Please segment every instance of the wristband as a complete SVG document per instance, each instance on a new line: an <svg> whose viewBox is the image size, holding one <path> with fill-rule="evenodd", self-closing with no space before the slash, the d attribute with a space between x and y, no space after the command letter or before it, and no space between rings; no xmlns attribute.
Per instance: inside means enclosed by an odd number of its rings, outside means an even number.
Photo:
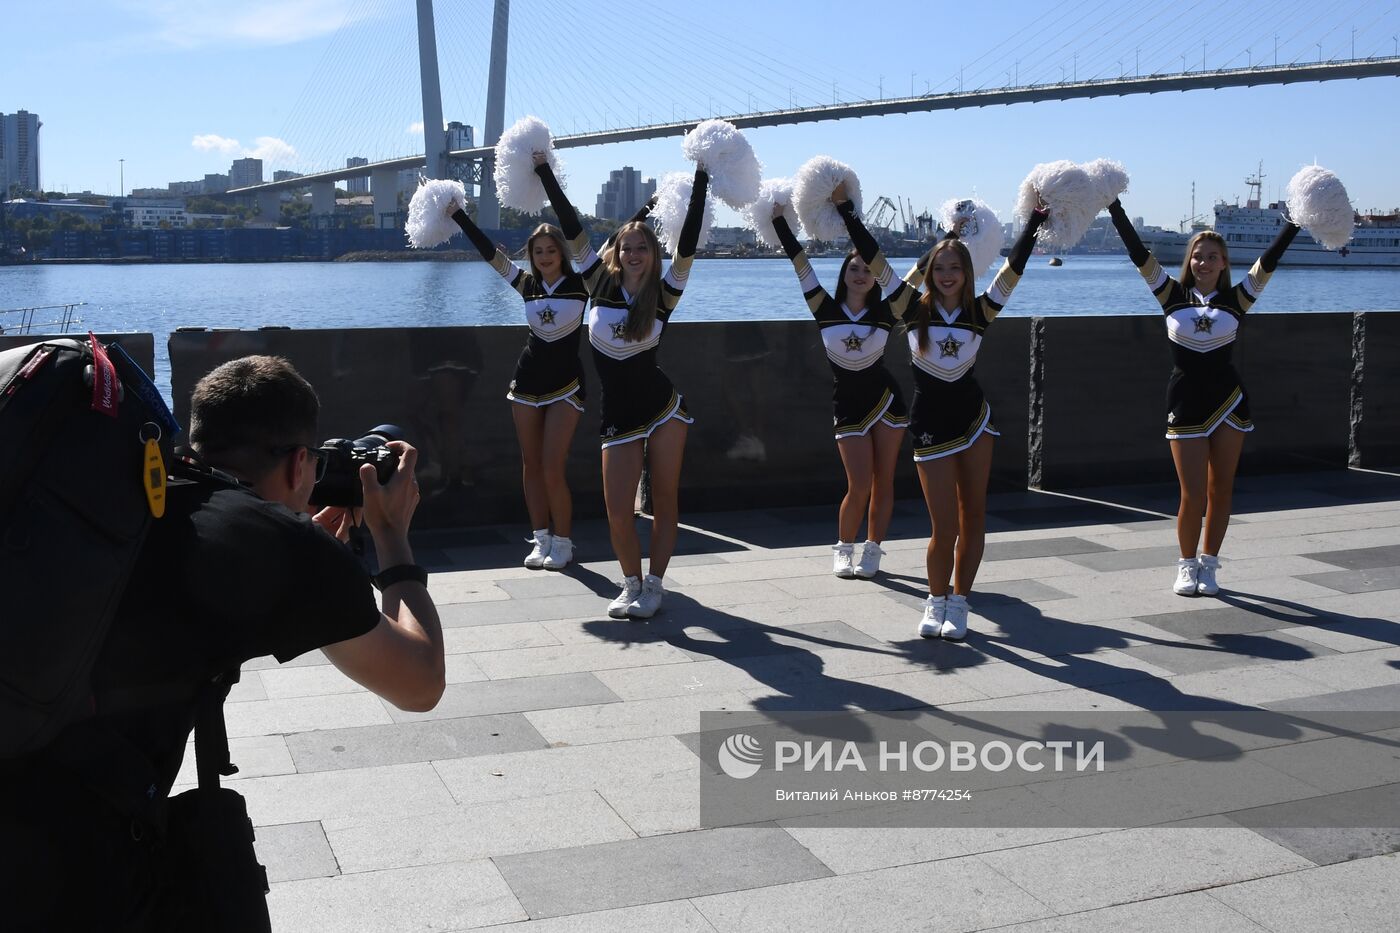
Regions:
<svg viewBox="0 0 1400 933"><path fill-rule="evenodd" d="M428 573L422 566L415 564L400 564L385 569L370 578L373 584L381 592L395 584L408 581L413 581L426 586L428 578Z"/></svg>

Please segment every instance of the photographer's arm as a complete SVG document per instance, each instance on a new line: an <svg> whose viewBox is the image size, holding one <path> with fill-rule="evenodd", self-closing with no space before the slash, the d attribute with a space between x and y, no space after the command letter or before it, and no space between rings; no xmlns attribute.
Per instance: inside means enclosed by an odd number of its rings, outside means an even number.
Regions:
<svg viewBox="0 0 1400 933"><path fill-rule="evenodd" d="M324 647L326 657L346 675L403 710L426 711L435 707L446 685L443 639L438 613L425 585L409 578L385 587L382 597L382 616L378 625L363 635ZM372 536L381 569L415 562L407 535L419 498L414 472L418 452L403 442L390 442L401 453L398 469L389 482L380 487L374 465L366 464L360 469L364 495L364 521Z"/></svg>

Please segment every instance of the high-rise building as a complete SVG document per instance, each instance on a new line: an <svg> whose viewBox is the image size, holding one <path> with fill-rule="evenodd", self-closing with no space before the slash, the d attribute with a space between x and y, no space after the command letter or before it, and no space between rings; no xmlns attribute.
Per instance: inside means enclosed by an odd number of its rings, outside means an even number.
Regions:
<svg viewBox="0 0 1400 933"><path fill-rule="evenodd" d="M630 166L625 166L621 169L610 172L609 179L604 184L596 202L596 217L621 221L629 219L656 190L656 178L643 179L640 173Z"/></svg>
<svg viewBox="0 0 1400 933"><path fill-rule="evenodd" d="M0 195L8 196L10 186L17 185L26 190L40 191L39 156L39 130L42 124L37 116L22 109L12 114L0 114L0 185L4 185Z"/></svg>
<svg viewBox="0 0 1400 933"><path fill-rule="evenodd" d="M458 121L450 121L447 125L447 150L452 151L474 148L474 131L472 126Z"/></svg>
<svg viewBox="0 0 1400 933"><path fill-rule="evenodd" d="M291 180L302 177L302 173L298 173L290 170L275 170L273 174L273 182Z"/></svg>
<svg viewBox="0 0 1400 933"><path fill-rule="evenodd" d="M231 186L229 175L216 173L214 174L206 174L203 179L202 184L201 193L206 194L217 194L226 192Z"/></svg>
<svg viewBox="0 0 1400 933"><path fill-rule="evenodd" d="M347 178L346 185L346 192L352 196L369 194L369 176ZM363 157L349 157L346 161L346 167L350 168L368 165L368 159Z"/></svg>
<svg viewBox="0 0 1400 933"><path fill-rule="evenodd" d="M229 175L230 181L229 186L231 190L263 183L263 163L261 159L253 158L244 158L233 161Z"/></svg>

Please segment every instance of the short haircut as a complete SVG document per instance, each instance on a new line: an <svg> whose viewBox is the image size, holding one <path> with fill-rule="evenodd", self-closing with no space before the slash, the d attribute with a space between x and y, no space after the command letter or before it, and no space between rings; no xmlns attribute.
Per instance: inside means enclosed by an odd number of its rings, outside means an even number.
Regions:
<svg viewBox="0 0 1400 933"><path fill-rule="evenodd" d="M315 444L320 401L312 387L285 358L270 356L249 356L221 364L198 381L192 395L189 440L195 452L211 466L232 470L245 480L257 482L275 467L291 446Z"/></svg>

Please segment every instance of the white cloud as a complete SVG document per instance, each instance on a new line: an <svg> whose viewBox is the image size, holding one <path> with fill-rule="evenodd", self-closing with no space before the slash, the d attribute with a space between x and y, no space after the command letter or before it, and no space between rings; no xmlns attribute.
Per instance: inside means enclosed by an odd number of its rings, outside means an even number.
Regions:
<svg viewBox="0 0 1400 933"><path fill-rule="evenodd" d="M405 132L409 134L422 135L424 130L424 123L421 121L417 121L412 123L407 127Z"/></svg>
<svg viewBox="0 0 1400 933"><path fill-rule="evenodd" d="M257 138L255 147L250 149L244 149L245 156L283 165L294 163L297 158L297 152L291 145L280 139L273 137L264 136Z"/></svg>
<svg viewBox="0 0 1400 933"><path fill-rule="evenodd" d="M192 147L198 150L206 152L215 152L230 155L238 151L240 147L238 140L220 136L216 134L195 135L191 142Z"/></svg>
<svg viewBox="0 0 1400 933"><path fill-rule="evenodd" d="M370 17L371 11L351 0L243 0L235 8L223 0L127 0L126 7L147 20L156 40L182 48L194 48L219 45L264 46L288 45L332 33L344 26Z"/></svg>

